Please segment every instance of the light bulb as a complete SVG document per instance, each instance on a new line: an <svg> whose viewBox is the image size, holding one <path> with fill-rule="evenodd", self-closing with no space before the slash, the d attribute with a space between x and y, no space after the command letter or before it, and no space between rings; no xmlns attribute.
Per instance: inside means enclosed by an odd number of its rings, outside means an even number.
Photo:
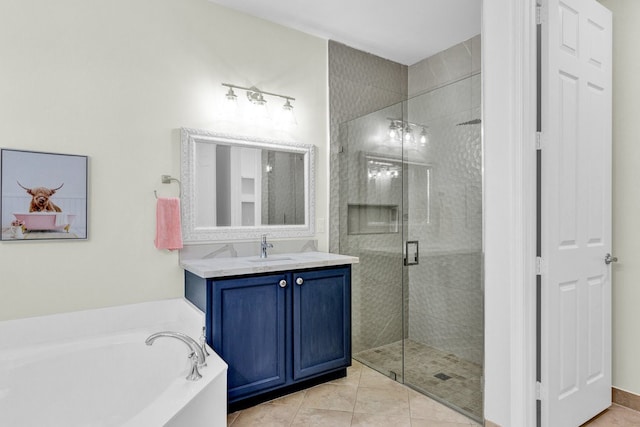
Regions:
<svg viewBox="0 0 640 427"><path fill-rule="evenodd" d="M247 118L250 123L254 123L260 125L266 125L270 120L269 113L267 107L267 102L259 91L247 91L247 97L250 103L247 113Z"/></svg>
<svg viewBox="0 0 640 427"><path fill-rule="evenodd" d="M389 126L389 136L392 140L396 140L399 136L399 132L397 132L401 129L400 127L395 120L392 120Z"/></svg>
<svg viewBox="0 0 640 427"><path fill-rule="evenodd" d="M237 112L238 108L237 97L233 90L230 86L229 89L225 96L224 105L224 109L223 113L226 117L230 119L234 117Z"/></svg>
<svg viewBox="0 0 640 427"><path fill-rule="evenodd" d="M424 146L425 145L428 143L429 139L426 129L426 128L423 127L422 130L420 137L420 144Z"/></svg>
<svg viewBox="0 0 640 427"><path fill-rule="evenodd" d="M405 142L411 142L412 140L412 135L411 130L409 126L408 125L405 129L404 138Z"/></svg>
<svg viewBox="0 0 640 427"><path fill-rule="evenodd" d="M289 128L297 125L297 121L289 98L287 98L285 103L282 108L279 112L276 118L276 124L281 128Z"/></svg>
<svg viewBox="0 0 640 427"><path fill-rule="evenodd" d="M237 100L237 95L234 93L233 88L229 87L229 89L225 96L227 100L228 101L232 102L236 102Z"/></svg>

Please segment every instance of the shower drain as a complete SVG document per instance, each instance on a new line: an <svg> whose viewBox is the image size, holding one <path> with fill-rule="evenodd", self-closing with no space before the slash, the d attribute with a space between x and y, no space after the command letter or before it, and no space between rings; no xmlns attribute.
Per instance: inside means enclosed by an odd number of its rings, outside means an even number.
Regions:
<svg viewBox="0 0 640 427"><path fill-rule="evenodd" d="M449 376L444 373L438 373L433 376L441 380L445 381L451 378L451 376Z"/></svg>

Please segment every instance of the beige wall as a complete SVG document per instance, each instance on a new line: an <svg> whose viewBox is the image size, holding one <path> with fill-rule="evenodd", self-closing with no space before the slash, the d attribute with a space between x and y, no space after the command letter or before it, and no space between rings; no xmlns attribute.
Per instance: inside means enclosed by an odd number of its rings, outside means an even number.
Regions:
<svg viewBox="0 0 640 427"><path fill-rule="evenodd" d="M89 237L88 241L0 242L0 320L158 299L183 295L182 271L178 266L178 254L154 249L155 209L154 189L164 196L177 195L177 186L160 184L160 174L180 175L179 130L180 126L284 138L315 144L318 148L316 218L328 218L327 187L327 45L326 41L224 9L205 0L114 0L110 1L82 0L0 0L0 147L5 148L89 155ZM290 134L217 121L224 89L220 82L251 86L294 97L298 126ZM328 240L324 233L317 233L320 250L328 248Z"/></svg>
<svg viewBox="0 0 640 427"><path fill-rule="evenodd" d="M640 180L640 146L639 142L640 128L640 61L636 42L640 39L640 3L636 0L602 0L601 3L613 12L613 118L613 252L621 262L614 264L612 281L613 295L613 385L624 390L640 394L640 341L638 333L640 322L640 227L638 221L640 214L640 190L637 184Z"/></svg>

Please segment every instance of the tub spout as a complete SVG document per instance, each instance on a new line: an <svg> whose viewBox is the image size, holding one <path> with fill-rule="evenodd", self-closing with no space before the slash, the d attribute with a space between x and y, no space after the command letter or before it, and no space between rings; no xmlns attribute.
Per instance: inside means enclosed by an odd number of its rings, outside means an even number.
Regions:
<svg viewBox="0 0 640 427"><path fill-rule="evenodd" d="M185 334L179 332L167 331L151 334L145 341L146 345L152 345L157 338L166 337L178 339L187 345L190 351L189 358L191 362L191 373L185 378L188 380L194 381L202 378L197 368L206 366L205 355L198 342L197 342L192 338Z"/></svg>

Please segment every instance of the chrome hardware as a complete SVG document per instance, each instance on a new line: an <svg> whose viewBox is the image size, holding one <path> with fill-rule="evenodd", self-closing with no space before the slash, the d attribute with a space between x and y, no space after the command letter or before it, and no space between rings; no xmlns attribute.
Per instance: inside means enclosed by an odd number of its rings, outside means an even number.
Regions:
<svg viewBox="0 0 640 427"><path fill-rule="evenodd" d="M267 258L267 249L269 248L273 248L273 244L269 243L267 243L267 235L263 233L262 237L261 246L261 251L260 258Z"/></svg>
<svg viewBox="0 0 640 427"><path fill-rule="evenodd" d="M186 379L190 381L196 381L203 377L202 376L198 370L198 355L194 352L192 352L188 357L191 362L191 364L190 373L187 375Z"/></svg>
<svg viewBox="0 0 640 427"><path fill-rule="evenodd" d="M157 338L164 337L174 338L179 340L186 344L189 348L190 352L188 357L191 362L191 370L185 379L192 381L196 381L202 377L198 370L199 367L206 366L205 357L203 350L195 340L187 335L179 332L166 331L160 332L150 335L145 341L146 345L151 346Z"/></svg>
<svg viewBox="0 0 640 427"><path fill-rule="evenodd" d="M404 264L406 266L415 265L419 264L419 241L406 241L405 245Z"/></svg>
<svg viewBox="0 0 640 427"><path fill-rule="evenodd" d="M302 285L304 282L303 278L299 277L296 280L296 284L298 285Z"/></svg>
<svg viewBox="0 0 640 427"><path fill-rule="evenodd" d="M281 288L285 288L287 285L287 284L286 280L282 279L281 281L280 279L279 285Z"/></svg>
<svg viewBox="0 0 640 427"><path fill-rule="evenodd" d="M200 345L203 351L205 358L210 355L206 347L206 336L205 332L206 332L205 326L203 326L202 329L202 334L200 337Z"/></svg>
<svg viewBox="0 0 640 427"><path fill-rule="evenodd" d="M169 175L161 175L161 182L164 184L169 184L174 181L178 184L179 188L179 195L181 198L181 182L177 179ZM156 198L157 199L158 199L158 195L156 190L154 190L154 194Z"/></svg>
<svg viewBox="0 0 640 427"><path fill-rule="evenodd" d="M613 256L609 253L608 252L605 256L605 264L609 265L610 264L613 262L618 262L618 258L614 256Z"/></svg>

